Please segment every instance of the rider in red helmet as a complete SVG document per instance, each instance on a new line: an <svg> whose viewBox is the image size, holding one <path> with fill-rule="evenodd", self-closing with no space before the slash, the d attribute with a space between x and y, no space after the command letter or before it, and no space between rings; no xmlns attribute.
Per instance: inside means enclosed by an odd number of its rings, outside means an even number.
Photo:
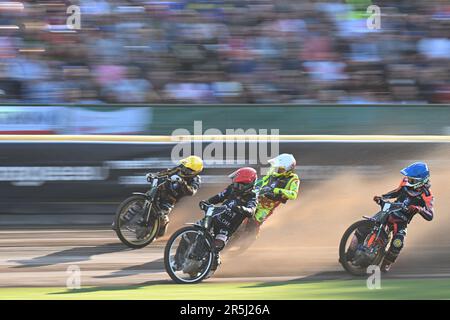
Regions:
<svg viewBox="0 0 450 320"><path fill-rule="evenodd" d="M257 173L255 169L249 167L245 167L239 169L228 176L232 179L232 183L221 192L205 201L211 204L221 204L228 207L228 210L214 217L214 231L215 235L214 244L217 253L223 249L231 236L238 228L246 217L253 218L257 203L257 196L254 187L257 177ZM217 259L213 269L214 271L220 263L219 255L217 254Z"/></svg>

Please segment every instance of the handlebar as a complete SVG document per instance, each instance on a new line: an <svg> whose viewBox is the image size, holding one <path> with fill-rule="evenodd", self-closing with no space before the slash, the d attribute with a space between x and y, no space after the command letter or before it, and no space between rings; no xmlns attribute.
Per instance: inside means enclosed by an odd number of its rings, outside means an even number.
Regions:
<svg viewBox="0 0 450 320"><path fill-rule="evenodd" d="M162 176L152 173L147 173L146 176L148 182L150 182L155 179L162 180L167 180L169 176L167 175L160 175Z"/></svg>
<svg viewBox="0 0 450 320"><path fill-rule="evenodd" d="M394 202L388 201L388 199L381 198L380 201L379 205L382 206L385 204L391 204L389 205L399 206L403 208L403 209L407 209L407 207L403 204L405 203L399 202Z"/></svg>
<svg viewBox="0 0 450 320"><path fill-rule="evenodd" d="M388 201L387 199L380 199L379 205L381 206L382 210L382 214L376 218L374 217L368 217L364 216L364 218L373 221L384 221L384 217L388 215L394 215L403 220L407 220L408 219L404 214L403 212L407 210L407 206L403 205L405 204L401 202ZM387 204L391 205L387 208L385 207L386 203Z"/></svg>

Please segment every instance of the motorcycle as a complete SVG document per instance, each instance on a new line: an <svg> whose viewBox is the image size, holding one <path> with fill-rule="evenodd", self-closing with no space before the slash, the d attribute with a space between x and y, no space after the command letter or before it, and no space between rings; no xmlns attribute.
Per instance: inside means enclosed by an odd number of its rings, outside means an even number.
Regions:
<svg viewBox="0 0 450 320"><path fill-rule="evenodd" d="M162 226L164 225L164 214L158 205L159 190L168 180L168 176L160 176L148 174L147 179L151 185L150 190L145 193L136 192L130 197L123 201L118 208L115 217L113 224L113 228L121 242L131 248L136 249L143 248L152 242L158 235Z"/></svg>
<svg viewBox="0 0 450 320"><path fill-rule="evenodd" d="M177 283L183 284L200 282L205 279L210 277L214 274L213 265L218 254L214 248L213 243L214 237L213 222L214 216L222 213L229 209L225 206L215 206L202 201L199 206L205 213L204 218L196 223L188 223L188 226L181 228L172 235L167 242L164 253L164 262L166 271L172 279Z"/></svg>
<svg viewBox="0 0 450 320"><path fill-rule="evenodd" d="M357 221L346 230L340 242L339 251L339 261L345 270L353 275L360 276L365 275L368 266L373 265L382 266L384 258L389 249L389 245L393 236L393 226L389 221L389 217L392 215L401 220L407 221L407 217L403 214L407 209L403 203L396 202L392 202L382 199L380 202L381 210L372 217L363 216L364 220Z"/></svg>

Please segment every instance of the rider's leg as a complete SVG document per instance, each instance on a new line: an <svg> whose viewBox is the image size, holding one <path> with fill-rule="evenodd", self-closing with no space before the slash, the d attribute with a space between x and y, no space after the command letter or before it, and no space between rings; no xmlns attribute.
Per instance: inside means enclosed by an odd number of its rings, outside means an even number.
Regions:
<svg viewBox="0 0 450 320"><path fill-rule="evenodd" d="M384 259L382 267L382 271L388 271L393 263L395 262L404 246L404 243L407 231L406 226L406 224L401 224L403 225L398 224L398 228L396 233L394 235L389 249Z"/></svg>
<svg viewBox="0 0 450 320"><path fill-rule="evenodd" d="M269 208L263 208L261 207L256 210L255 216L255 220L261 224L269 217L272 212L273 211Z"/></svg>
<svg viewBox="0 0 450 320"><path fill-rule="evenodd" d="M161 202L160 201L159 206L163 214L163 215L161 219L161 224L157 237L162 237L165 233L167 230L168 224L170 220L169 217L170 212L173 210L173 204L169 202Z"/></svg>
<svg viewBox="0 0 450 320"><path fill-rule="evenodd" d="M220 228L216 234L216 235L214 239L213 246L216 253L215 256L212 267L211 266L211 271L215 271L217 268L221 263L220 257L220 253L224 248L229 238L229 230L226 228Z"/></svg>

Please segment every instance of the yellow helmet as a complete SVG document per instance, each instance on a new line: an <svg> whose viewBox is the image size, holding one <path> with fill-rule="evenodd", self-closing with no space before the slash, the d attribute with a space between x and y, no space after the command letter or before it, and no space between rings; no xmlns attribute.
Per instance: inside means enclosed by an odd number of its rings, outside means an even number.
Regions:
<svg viewBox="0 0 450 320"><path fill-rule="evenodd" d="M197 156L190 156L181 160L180 161L180 166L181 164L184 168L188 169L188 172L184 172L184 174L189 175L195 175L199 173L203 170L203 162L201 158Z"/></svg>

